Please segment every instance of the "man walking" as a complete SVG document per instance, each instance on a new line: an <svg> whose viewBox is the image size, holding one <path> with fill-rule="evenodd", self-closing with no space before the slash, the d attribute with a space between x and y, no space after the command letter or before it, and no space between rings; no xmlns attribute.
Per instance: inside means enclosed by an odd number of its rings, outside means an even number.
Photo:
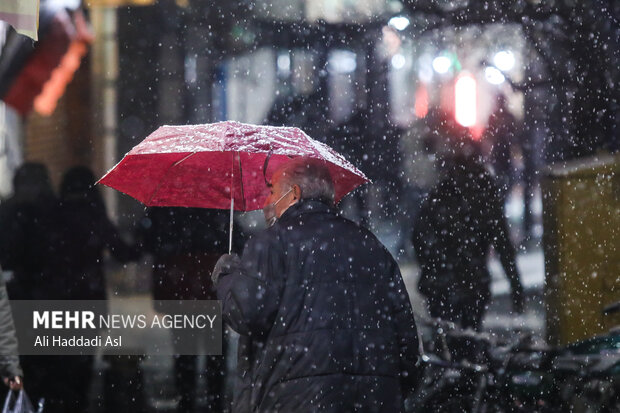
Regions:
<svg viewBox="0 0 620 413"><path fill-rule="evenodd" d="M240 335L238 362L238 380L233 409L237 412L402 412L404 396L415 386L418 354L418 337L409 298L397 264L382 244L367 230L337 215L333 210L334 188L330 173L322 162L298 157L282 166L274 173L264 211L269 227L247 243L242 258L227 254L218 261L213 275L225 319Z"/></svg>
<svg viewBox="0 0 620 413"><path fill-rule="evenodd" d="M481 331L483 317L491 295L491 276L487 263L492 246L498 254L506 275L510 283L513 308L516 313L523 313L523 289L516 264L516 252L510 240L500 192L493 177L479 160L476 148L465 144L464 149L446 160L447 171L444 178L431 191L423 203L419 214L414 224L414 232L412 240L421 269L421 274L418 289L427 298L431 316L453 321L463 327Z"/></svg>

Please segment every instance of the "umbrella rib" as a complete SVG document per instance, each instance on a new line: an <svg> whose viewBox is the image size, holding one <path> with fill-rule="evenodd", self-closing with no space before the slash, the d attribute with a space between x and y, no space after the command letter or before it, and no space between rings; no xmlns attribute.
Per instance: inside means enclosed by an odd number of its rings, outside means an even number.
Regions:
<svg viewBox="0 0 620 413"><path fill-rule="evenodd" d="M263 166L263 175L266 187L267 186L269 186L269 182L267 181L266 174L268 166L269 161L272 155L272 152L271 147L270 149L266 156Z"/></svg>
<svg viewBox="0 0 620 413"><path fill-rule="evenodd" d="M152 194L149 199L147 205L151 204L152 201L159 191L159 190L165 179L168 175L172 169L172 168L177 166L183 162L190 157L196 154L198 152L194 151L186 156L180 160L171 165L166 171L166 172L163 177L159 181L157 186Z"/></svg>
<svg viewBox="0 0 620 413"><path fill-rule="evenodd" d="M186 156L180 160L176 162L172 165L172 167L176 166L183 162L190 157L196 154L197 152L198 151L194 151Z"/></svg>

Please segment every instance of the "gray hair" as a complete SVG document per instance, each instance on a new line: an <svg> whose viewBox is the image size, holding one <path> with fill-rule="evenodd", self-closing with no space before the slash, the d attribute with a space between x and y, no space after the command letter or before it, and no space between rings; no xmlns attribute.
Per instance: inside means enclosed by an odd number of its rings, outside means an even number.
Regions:
<svg viewBox="0 0 620 413"><path fill-rule="evenodd" d="M301 188L301 199L319 199L332 205L334 204L335 193L333 180L325 162L316 159L301 157L292 160L282 167L283 174L281 178L283 182L292 186L296 184Z"/></svg>

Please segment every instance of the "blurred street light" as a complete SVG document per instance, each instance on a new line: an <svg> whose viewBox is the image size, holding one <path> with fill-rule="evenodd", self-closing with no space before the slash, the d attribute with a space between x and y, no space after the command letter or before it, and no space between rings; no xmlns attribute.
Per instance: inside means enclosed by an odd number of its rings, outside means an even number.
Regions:
<svg viewBox="0 0 620 413"><path fill-rule="evenodd" d="M424 66L418 70L418 76L421 82L429 83L432 81L433 75L433 71L430 67Z"/></svg>
<svg viewBox="0 0 620 413"><path fill-rule="evenodd" d="M432 63L433 59L430 54L423 54L418 61L418 76L420 81L427 84L431 82L433 77L433 72Z"/></svg>
<svg viewBox="0 0 620 413"><path fill-rule="evenodd" d="M499 85L505 81L505 77L502 72L495 67L486 67L485 70L485 77L488 82L495 85Z"/></svg>
<svg viewBox="0 0 620 413"><path fill-rule="evenodd" d="M282 75L286 76L290 73L291 69L291 62L290 55L287 53L282 53L284 54L279 54L277 58L277 64L278 72Z"/></svg>
<svg viewBox="0 0 620 413"><path fill-rule="evenodd" d="M401 31L407 28L410 24L410 22L408 18L403 16L394 16L396 17L392 17L387 24L397 30Z"/></svg>
<svg viewBox="0 0 620 413"><path fill-rule="evenodd" d="M450 69L452 65L452 63L451 59L445 56L439 56L434 59L432 64L433 68L436 72L440 74L443 74L447 73Z"/></svg>
<svg viewBox="0 0 620 413"><path fill-rule="evenodd" d="M328 70L335 73L342 74L346 74L354 72L357 66L355 53L345 50L334 50L329 59L328 66Z"/></svg>
<svg viewBox="0 0 620 413"><path fill-rule="evenodd" d="M392 65L396 70L401 69L405 66L406 62L405 58L401 53L394 55L391 60Z"/></svg>
<svg viewBox="0 0 620 413"><path fill-rule="evenodd" d="M497 68L502 71L506 71L511 70L514 66L515 62L515 58L512 52L508 51L501 51L496 53L493 60L494 63Z"/></svg>

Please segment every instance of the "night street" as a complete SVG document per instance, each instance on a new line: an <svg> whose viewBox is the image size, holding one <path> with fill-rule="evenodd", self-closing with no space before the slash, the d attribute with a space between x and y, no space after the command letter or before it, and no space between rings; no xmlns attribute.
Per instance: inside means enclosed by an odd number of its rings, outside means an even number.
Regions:
<svg viewBox="0 0 620 413"><path fill-rule="evenodd" d="M619 413L620 402L620 2L608 0L0 0L0 374L5 391L2 413Z"/></svg>

